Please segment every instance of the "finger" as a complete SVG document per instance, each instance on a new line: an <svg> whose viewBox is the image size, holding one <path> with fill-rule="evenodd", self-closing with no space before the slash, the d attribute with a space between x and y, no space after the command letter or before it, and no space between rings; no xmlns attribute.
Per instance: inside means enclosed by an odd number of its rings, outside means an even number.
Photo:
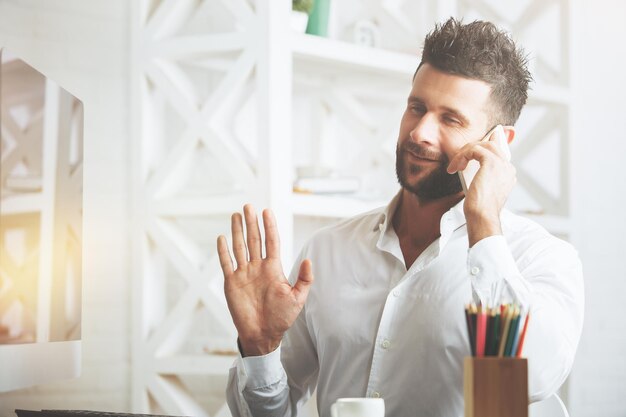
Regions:
<svg viewBox="0 0 626 417"><path fill-rule="evenodd" d="M300 304L304 304L308 295L311 286L314 280L311 261L305 258L301 263L297 280L293 288L294 293L296 298Z"/></svg>
<svg viewBox="0 0 626 417"><path fill-rule="evenodd" d="M220 265L224 275L226 280L233 272L233 266L232 259L229 252L226 237L220 234L217 239L217 248Z"/></svg>
<svg viewBox="0 0 626 417"><path fill-rule="evenodd" d="M448 174L452 174L460 170L464 170L467 164L472 158L468 156L468 152L471 152L471 147L475 144L467 144L461 148L453 157L450 161L447 170Z"/></svg>
<svg viewBox="0 0 626 417"><path fill-rule="evenodd" d="M482 146L482 147L498 156L498 157L502 159L506 159L506 155L503 148L501 144L495 141L489 141L491 142L486 142L480 145Z"/></svg>
<svg viewBox="0 0 626 417"><path fill-rule="evenodd" d="M276 223L275 218L271 210L267 209L263 211L263 219L265 234L266 256L268 258L280 258L280 242L279 235Z"/></svg>
<svg viewBox="0 0 626 417"><path fill-rule="evenodd" d="M242 217L240 213L234 213L231 218L231 230L233 242L233 251L235 259L237 263L237 267L240 267L246 264L247 260L247 249L244 240L243 232Z"/></svg>
<svg viewBox="0 0 626 417"><path fill-rule="evenodd" d="M474 159L478 161L481 166L485 163L490 156L495 154L498 155L495 150L496 144L488 142L483 142L479 143L468 144L461 148L461 150L451 159L447 169L449 174L454 174L455 172L464 170L469 162Z"/></svg>
<svg viewBox="0 0 626 417"><path fill-rule="evenodd" d="M250 261L262 259L262 245L260 231L257 216L252 205L246 204L244 207L244 213L246 225L247 246L249 251Z"/></svg>

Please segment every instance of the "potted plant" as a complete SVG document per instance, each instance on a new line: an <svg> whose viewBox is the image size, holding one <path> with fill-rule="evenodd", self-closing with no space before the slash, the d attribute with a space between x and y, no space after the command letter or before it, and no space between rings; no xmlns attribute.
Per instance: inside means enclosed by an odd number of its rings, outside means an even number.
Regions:
<svg viewBox="0 0 626 417"><path fill-rule="evenodd" d="M292 8L291 25L293 29L301 33L304 33L307 27L309 15L313 8L314 4L314 0L292 0Z"/></svg>

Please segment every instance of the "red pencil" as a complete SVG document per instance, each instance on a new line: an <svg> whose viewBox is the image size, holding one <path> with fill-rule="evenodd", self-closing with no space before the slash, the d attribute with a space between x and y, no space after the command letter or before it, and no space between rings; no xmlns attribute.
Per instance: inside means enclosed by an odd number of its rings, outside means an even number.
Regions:
<svg viewBox="0 0 626 417"><path fill-rule="evenodd" d="M486 308L482 308L482 306L479 306L477 321L476 332L476 357L483 357L485 352L486 325L487 319L487 315Z"/></svg>
<svg viewBox="0 0 626 417"><path fill-rule="evenodd" d="M529 320L530 315L530 311L529 311L526 316L523 328L521 333L519 342L516 354L516 357L521 357L524 342Z"/></svg>

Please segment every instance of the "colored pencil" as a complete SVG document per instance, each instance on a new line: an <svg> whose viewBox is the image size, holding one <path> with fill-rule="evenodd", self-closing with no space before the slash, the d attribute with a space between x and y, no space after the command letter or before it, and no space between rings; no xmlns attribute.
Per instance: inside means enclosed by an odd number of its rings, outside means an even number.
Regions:
<svg viewBox="0 0 626 417"><path fill-rule="evenodd" d="M502 339L502 334L504 330L504 324L507 314L507 305L503 304L501 304L500 308L501 320L498 338L499 343ZM499 345L498 343L498 347L499 349Z"/></svg>
<svg viewBox="0 0 626 417"><path fill-rule="evenodd" d="M477 306L474 302L466 305L464 310L471 354L475 357L486 357L490 356L505 357L521 357L525 338L527 332L530 315L530 311L526 308L522 312L522 307L516 303L504 304L490 308L479 303Z"/></svg>
<svg viewBox="0 0 626 417"><path fill-rule="evenodd" d="M507 338L513 314L513 310L512 306L507 306L505 309L505 317L503 317L504 321L503 329L501 334L501 338L498 351L498 356L503 357L504 355Z"/></svg>
<svg viewBox="0 0 626 417"><path fill-rule="evenodd" d="M485 347L486 325L486 320L487 318L486 309L479 305L478 310L476 333L476 356L483 357L485 353Z"/></svg>
<svg viewBox="0 0 626 417"><path fill-rule="evenodd" d="M499 335L500 315L498 307L494 307L491 312L491 325L489 337L488 350L488 355L493 356L497 355L497 350Z"/></svg>
<svg viewBox="0 0 626 417"><path fill-rule="evenodd" d="M467 324L468 333L470 344L470 348L472 356L475 356L475 346L474 335L472 325L472 321L470 315L470 309L469 304L465 309L466 324Z"/></svg>
<svg viewBox="0 0 626 417"><path fill-rule="evenodd" d="M509 356L514 357L516 356L517 349L519 342L521 330L521 327L523 327L522 320L522 316L524 317L524 321L527 314L527 312L523 316L520 311L520 316L518 322L516 331L515 331L513 340L512 345Z"/></svg>
<svg viewBox="0 0 626 417"><path fill-rule="evenodd" d="M520 337L519 342L516 353L516 357L521 357L522 352L526 334L527 332L528 324L530 316L530 309L527 314L525 319L523 328Z"/></svg>
<svg viewBox="0 0 626 417"><path fill-rule="evenodd" d="M477 322L477 308L475 304L471 302L470 307L470 316L473 333L473 348L474 356L476 353L476 344L477 340L476 336Z"/></svg>
<svg viewBox="0 0 626 417"><path fill-rule="evenodd" d="M485 347L485 356L490 356L490 349L491 339L493 324L492 309L488 308L486 313L487 317L486 326Z"/></svg>
<svg viewBox="0 0 626 417"><path fill-rule="evenodd" d="M507 339L505 347L504 356L511 356L512 347L515 336L515 334L518 330L520 319L520 312L519 307L515 306L513 311L513 315L507 336Z"/></svg>

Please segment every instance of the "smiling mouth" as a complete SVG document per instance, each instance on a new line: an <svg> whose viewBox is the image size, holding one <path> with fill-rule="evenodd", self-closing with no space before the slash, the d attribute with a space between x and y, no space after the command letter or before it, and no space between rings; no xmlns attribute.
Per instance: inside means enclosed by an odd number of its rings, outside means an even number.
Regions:
<svg viewBox="0 0 626 417"><path fill-rule="evenodd" d="M420 156L410 151L407 151L407 153L411 155L414 159L416 159L429 162L440 162L437 160L431 159Z"/></svg>

